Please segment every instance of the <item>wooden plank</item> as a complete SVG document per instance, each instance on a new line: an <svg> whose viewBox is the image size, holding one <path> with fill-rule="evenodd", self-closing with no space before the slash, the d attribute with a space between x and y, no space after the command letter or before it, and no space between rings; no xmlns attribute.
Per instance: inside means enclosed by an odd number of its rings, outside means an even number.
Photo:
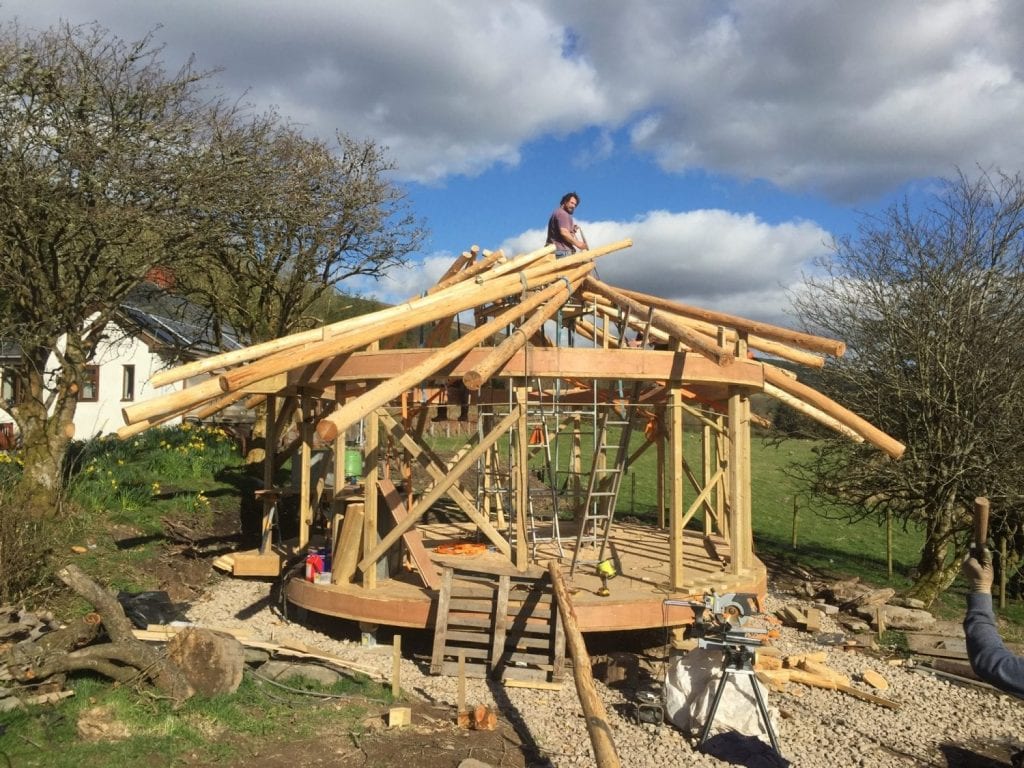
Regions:
<svg viewBox="0 0 1024 768"><path fill-rule="evenodd" d="M262 554L257 551L245 552L237 552L232 554L232 573L236 576L280 576L282 561L281 555L277 552L272 550Z"/></svg>
<svg viewBox="0 0 1024 768"><path fill-rule="evenodd" d="M518 651L509 653L507 646L505 657L509 666L514 666L520 664L543 669L548 670L552 667L550 653L545 652L541 654Z"/></svg>
<svg viewBox="0 0 1024 768"><path fill-rule="evenodd" d="M492 673L502 659L506 641L508 622L508 603L510 583L510 577L504 575L499 577L499 585L496 597L494 619L494 628L491 661Z"/></svg>
<svg viewBox="0 0 1024 768"><path fill-rule="evenodd" d="M549 631L548 635L535 637L519 636L509 643L501 646L510 648L516 651L525 651L533 649L541 649L546 652L550 651L552 643L552 639Z"/></svg>
<svg viewBox="0 0 1024 768"><path fill-rule="evenodd" d="M505 666L502 670L501 680L506 683L512 680L534 682L547 682L547 671L513 666Z"/></svg>
<svg viewBox="0 0 1024 768"><path fill-rule="evenodd" d="M453 596L450 598L449 611L460 611L476 613L482 613L490 616L493 610L494 602L493 592L488 598L466 597L457 597Z"/></svg>
<svg viewBox="0 0 1024 768"><path fill-rule="evenodd" d="M457 625L462 628L481 628L490 631L493 626L493 617L489 616L487 619L479 618L472 618L464 616L449 616L449 623Z"/></svg>
<svg viewBox="0 0 1024 768"><path fill-rule="evenodd" d="M425 586L433 590L439 590L441 581L436 568L424 546L422 536L418 529L414 526L402 534L402 539ZM404 503L397 489L390 479L380 478L377 483L384 497L385 502L396 525L401 524L408 514Z"/></svg>
<svg viewBox="0 0 1024 768"><path fill-rule="evenodd" d="M480 662L486 664L490 658L490 646L488 642L484 647L466 646L461 645L456 648L446 646L443 652L443 659L454 658L460 655L464 655L468 663Z"/></svg>
<svg viewBox="0 0 1024 768"><path fill-rule="evenodd" d="M806 631L816 633L821 631L821 610L810 606L806 612L806 619L804 627Z"/></svg>
<svg viewBox="0 0 1024 768"><path fill-rule="evenodd" d="M489 646L492 644L492 638L490 632L468 632L464 631L460 628L456 628L449 622L446 635L446 646L453 643L459 643L460 648L472 643Z"/></svg>
<svg viewBox="0 0 1024 768"><path fill-rule="evenodd" d="M441 674L447 627L448 611L453 574L452 568L444 568L442 572L442 585L439 595L431 664L430 670L432 674Z"/></svg>
<svg viewBox="0 0 1024 768"><path fill-rule="evenodd" d="M526 680L506 679L502 681L506 687L515 688L528 688L541 690L556 691L561 690L562 686L562 682L554 682Z"/></svg>
<svg viewBox="0 0 1024 768"><path fill-rule="evenodd" d="M467 657L465 665L465 677L478 678L488 678L488 668L486 664L473 664ZM459 674L459 665L457 661L456 662L446 660L440 665L438 674L449 676L454 676Z"/></svg>
<svg viewBox="0 0 1024 768"><path fill-rule="evenodd" d="M361 538L363 534L363 527L364 507L362 503L347 503L336 548L334 552L332 570L332 582L337 583L350 583L356 572L356 563L359 557Z"/></svg>

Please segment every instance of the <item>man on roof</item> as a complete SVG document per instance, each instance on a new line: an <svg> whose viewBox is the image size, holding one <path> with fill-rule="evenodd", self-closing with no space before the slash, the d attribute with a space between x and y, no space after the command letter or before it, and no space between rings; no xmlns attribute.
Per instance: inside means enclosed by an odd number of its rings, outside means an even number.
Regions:
<svg viewBox="0 0 1024 768"><path fill-rule="evenodd" d="M587 250L589 246L579 226L574 223L573 214L579 203L579 196L574 192L567 192L561 199L559 205L550 216L548 223L546 245L554 244L556 259L566 256L580 250Z"/></svg>

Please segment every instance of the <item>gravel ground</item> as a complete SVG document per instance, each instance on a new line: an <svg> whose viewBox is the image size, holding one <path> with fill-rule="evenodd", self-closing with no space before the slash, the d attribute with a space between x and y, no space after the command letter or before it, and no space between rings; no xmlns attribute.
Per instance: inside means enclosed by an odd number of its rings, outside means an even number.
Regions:
<svg viewBox="0 0 1024 768"><path fill-rule="evenodd" d="M883 674L891 687L883 695L902 705L898 711L881 708L839 692L790 684L785 692L769 692L768 703L777 715L777 732L784 760L799 768L939 766L1008 766L1008 753L1024 747L1024 702L980 687L958 684L898 666L868 654L830 649L827 665L855 679L867 668ZM711 754L694 751L693 740L671 725L638 724L633 717L635 702L628 691L598 683L622 765L632 768L660 768L671 765L709 766L742 765L754 768L784 765L763 741L733 733L711 738ZM224 578L189 609L188 619L203 626L246 629L250 635L276 641L292 637L320 650L391 676L391 646L366 647L357 640L340 639L283 619L268 597L272 586L267 582ZM560 691L494 687L504 701L496 702L485 680L467 680L467 702L501 707L502 715L533 739L555 768L594 765L590 742L575 688L568 674ZM429 676L422 661L405 658L401 664L402 687L430 701L456 705L456 678ZM773 644L785 655L823 650L808 635L786 628ZM842 631L825 616L822 631ZM769 611L782 605L780 598L769 596Z"/></svg>

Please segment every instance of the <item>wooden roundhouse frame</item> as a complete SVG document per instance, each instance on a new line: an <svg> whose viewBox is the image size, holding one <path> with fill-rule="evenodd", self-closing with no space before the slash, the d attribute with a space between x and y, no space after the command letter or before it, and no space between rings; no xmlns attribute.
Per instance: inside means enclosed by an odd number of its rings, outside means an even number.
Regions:
<svg viewBox="0 0 1024 768"><path fill-rule="evenodd" d="M576 620L583 631L679 626L692 622L693 612L673 599L710 590L766 592L766 570L753 551L750 459L751 395L763 392L855 440L868 442L897 459L904 446L770 361L817 367L845 351L844 343L607 285L594 275L595 261L633 245L628 239L556 260L551 246L512 258L474 248L459 256L438 283L423 295L400 305L167 370L152 377L154 387L206 375L199 385L125 408L124 438L178 416L205 418L234 403L267 409L261 545L231 558L235 575L278 575L287 559L305 553L323 504L330 510L326 536L333 558L329 581L290 580L287 598L303 608L373 624L429 628L437 619L438 566L469 564L491 574L541 573L550 561L561 562L576 592ZM628 441L619 468L651 447L656 451L658 528L608 519L610 532L598 548L601 557L612 555L622 576L604 596L594 567L577 564L584 538L577 533L604 486L592 480L609 460L604 443L595 440L588 463L581 448L588 421L594 435L611 418L646 434L639 447ZM464 447L446 464L424 441L431 399L447 383L460 383L471 396L476 426ZM558 438L570 446L565 476L548 475L540 492L572 490L575 507L562 525L541 538L532 512L537 486L537 453ZM283 491L274 486L275 472L289 456L300 465L298 537L275 546L271 531ZM353 429L361 436L359 488L342 488ZM316 445L333 447L333 488L311 470ZM684 424L699 438L699 462L686 461ZM394 349L397 338L418 329L425 343L417 349ZM466 556L442 545L460 537L483 543ZM426 522L441 500L452 510L446 523ZM402 546L410 559L406 568L395 568L394 553ZM487 479L497 466L503 467L505 485ZM462 313L474 315L472 327L455 323ZM291 440L281 446L280 436L297 421ZM573 347L558 343L572 329Z"/></svg>

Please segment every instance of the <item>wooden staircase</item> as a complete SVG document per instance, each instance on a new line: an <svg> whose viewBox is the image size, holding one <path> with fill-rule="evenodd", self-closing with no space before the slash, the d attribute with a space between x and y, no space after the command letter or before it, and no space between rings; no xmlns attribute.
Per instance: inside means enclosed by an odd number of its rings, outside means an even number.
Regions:
<svg viewBox="0 0 1024 768"><path fill-rule="evenodd" d="M548 574L537 577L517 574L487 574L445 567L442 574L431 666L431 674L459 675L459 657L464 659L466 676L541 685L560 682L564 673L565 637Z"/></svg>

